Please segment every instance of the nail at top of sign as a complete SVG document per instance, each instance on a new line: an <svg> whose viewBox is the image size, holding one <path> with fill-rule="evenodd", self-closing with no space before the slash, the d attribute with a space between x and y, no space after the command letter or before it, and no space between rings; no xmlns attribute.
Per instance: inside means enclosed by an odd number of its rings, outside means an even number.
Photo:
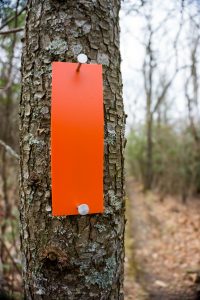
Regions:
<svg viewBox="0 0 200 300"><path fill-rule="evenodd" d="M88 58L86 57L88 56L82 53L80 54L79 54L77 58L79 63L86 63Z"/></svg>
<svg viewBox="0 0 200 300"><path fill-rule="evenodd" d="M76 70L78 72L80 70L81 64L86 63L88 59L87 57L88 56L82 53L78 55L77 59L79 63L79 64Z"/></svg>

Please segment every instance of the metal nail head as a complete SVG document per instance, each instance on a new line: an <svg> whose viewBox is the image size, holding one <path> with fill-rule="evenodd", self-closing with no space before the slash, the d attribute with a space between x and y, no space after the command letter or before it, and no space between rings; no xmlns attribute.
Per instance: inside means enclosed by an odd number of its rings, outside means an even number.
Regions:
<svg viewBox="0 0 200 300"><path fill-rule="evenodd" d="M77 207L78 209L79 214L82 215L87 215L89 212L89 206L86 204L82 204Z"/></svg>
<svg viewBox="0 0 200 300"><path fill-rule="evenodd" d="M88 56L82 53L78 55L77 59L79 63L77 68L76 70L78 73L82 64L87 62L88 58L86 57Z"/></svg>

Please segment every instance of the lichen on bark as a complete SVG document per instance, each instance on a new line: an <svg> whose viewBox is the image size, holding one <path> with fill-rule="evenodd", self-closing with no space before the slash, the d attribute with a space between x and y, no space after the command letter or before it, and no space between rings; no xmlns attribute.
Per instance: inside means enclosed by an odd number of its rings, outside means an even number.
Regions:
<svg viewBox="0 0 200 300"><path fill-rule="evenodd" d="M20 207L23 273L26 299L60 299L85 299L110 299L117 300L123 298L124 218L124 186L123 163L124 139L124 125L125 121L122 98L122 86L120 70L119 35L119 14L120 0L87 1L29 0L22 63L22 93L20 105L20 194L21 202ZM51 93L51 62L56 61L77 61L76 55L81 52L87 54L90 63L103 63L104 107L105 122L104 161L104 196L105 212L101 214L83 216L51 217L50 130Z"/></svg>

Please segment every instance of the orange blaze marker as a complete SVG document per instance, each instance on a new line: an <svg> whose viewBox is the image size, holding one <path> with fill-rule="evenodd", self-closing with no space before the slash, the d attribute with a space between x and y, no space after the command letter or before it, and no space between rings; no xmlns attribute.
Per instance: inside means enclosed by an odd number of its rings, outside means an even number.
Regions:
<svg viewBox="0 0 200 300"><path fill-rule="evenodd" d="M80 70L77 72L78 63L53 62L52 67L52 96L51 119L51 162L52 184L52 212L53 216L75 215L85 211L90 214L103 212L103 165L104 131L103 98L102 65L93 64L83 64Z"/></svg>

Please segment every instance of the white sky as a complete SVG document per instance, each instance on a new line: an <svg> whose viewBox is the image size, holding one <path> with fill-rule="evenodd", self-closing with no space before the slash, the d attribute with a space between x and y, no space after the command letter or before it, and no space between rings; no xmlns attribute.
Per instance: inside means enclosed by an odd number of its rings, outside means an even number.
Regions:
<svg viewBox="0 0 200 300"><path fill-rule="evenodd" d="M134 0L127 0L122 3L122 7L120 15L121 25L121 45L122 63L121 67L124 86L124 95L125 109L128 116L128 127L133 123L137 123L144 120L145 104L143 81L141 70L144 58L144 47L140 42L146 42L148 36L145 28L146 24L143 18L133 11L128 14L126 12L135 4L140 3L140 1ZM142 8L138 11L148 13L152 8L152 24L153 28L157 28L160 23L165 20L162 27L157 32L153 41L154 54L159 63L154 78L154 93L159 88L160 82L160 78L165 76L167 82L172 77L175 71L176 65L174 45L174 41L177 37L182 16L181 13L180 1L169 0L165 1L157 0L151 0L149 5ZM167 101L170 107L169 112L170 119L173 121L181 118L186 117L186 101L184 95L184 83L189 70L183 70L179 72L174 83L171 87L167 95ZM185 9L183 15L184 24L180 32L178 40L178 66L190 65L190 53L189 49L190 41L188 37L191 26L189 20L189 15L196 13L195 5Z"/></svg>

